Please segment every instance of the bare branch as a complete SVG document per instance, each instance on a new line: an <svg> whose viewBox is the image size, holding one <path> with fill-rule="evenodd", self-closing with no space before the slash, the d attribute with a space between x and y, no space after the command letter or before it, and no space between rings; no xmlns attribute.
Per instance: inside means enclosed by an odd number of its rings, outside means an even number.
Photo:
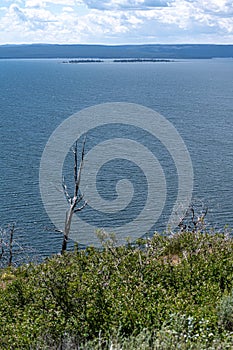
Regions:
<svg viewBox="0 0 233 350"><path fill-rule="evenodd" d="M86 135L83 142L82 150L81 159L77 175L75 183L75 197L77 197L79 188L80 186L81 178L81 174L83 167L84 163L85 149L86 139ZM77 152L77 147L76 150ZM76 165L77 167L77 164Z"/></svg>
<svg viewBox="0 0 233 350"><path fill-rule="evenodd" d="M74 180L75 184L77 183L78 175L78 153L77 155L78 151L78 147L77 142L76 140L74 151ZM75 188L76 190L76 185Z"/></svg>
<svg viewBox="0 0 233 350"><path fill-rule="evenodd" d="M13 238L15 229L15 225L13 224L10 230L10 235L9 250L9 259L8 266L10 267L12 265L13 253Z"/></svg>
<svg viewBox="0 0 233 350"><path fill-rule="evenodd" d="M198 208L196 208L195 204L191 204L186 212L184 213L183 218L180 218L180 222L179 222L178 226L181 232L183 232L187 230L191 232L195 233L199 231L204 231L205 227L206 227L205 218L208 212L208 207L205 207L202 203L202 207L199 211L200 214L198 216L197 210L198 212Z"/></svg>
<svg viewBox="0 0 233 350"><path fill-rule="evenodd" d="M69 203L71 202L71 197L68 192L67 186L65 182L65 178L63 177L62 185L63 189L63 192L66 198Z"/></svg>
<svg viewBox="0 0 233 350"><path fill-rule="evenodd" d="M2 258L4 253L4 249L3 242L4 244L3 239L1 236L0 245L1 250L0 255L0 261Z"/></svg>
<svg viewBox="0 0 233 350"><path fill-rule="evenodd" d="M80 211L85 208L86 204L87 206L87 201L85 201L85 202L82 206L75 209L74 212L75 213Z"/></svg>
<svg viewBox="0 0 233 350"><path fill-rule="evenodd" d="M84 196L84 194L81 194L79 197L78 195L77 204L81 202L83 200Z"/></svg>

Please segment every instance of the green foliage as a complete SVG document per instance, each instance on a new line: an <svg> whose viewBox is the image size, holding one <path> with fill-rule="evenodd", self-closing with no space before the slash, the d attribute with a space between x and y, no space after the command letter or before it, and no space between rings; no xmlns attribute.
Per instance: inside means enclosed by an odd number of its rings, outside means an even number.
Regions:
<svg viewBox="0 0 233 350"><path fill-rule="evenodd" d="M229 331L233 331L233 290L232 290L230 295L227 295L222 298L218 307L218 312L219 324L225 329Z"/></svg>
<svg viewBox="0 0 233 350"><path fill-rule="evenodd" d="M58 349L60 345L70 341L82 348L80 344L89 344L87 349L110 349L110 340L117 343L111 349L173 349L175 344L180 344L179 349L210 349L233 348L225 344L232 344L229 325L232 321L231 314L233 296L228 297L233 287L233 240L224 234L183 233L168 237L155 234L151 240L138 240L138 244L116 247L114 235L109 238L102 234L103 247L102 251L87 247L86 251L77 249L73 252L52 257L40 265L31 264L14 269L0 270L0 326L1 332L0 349ZM77 348L70 345L66 349Z"/></svg>

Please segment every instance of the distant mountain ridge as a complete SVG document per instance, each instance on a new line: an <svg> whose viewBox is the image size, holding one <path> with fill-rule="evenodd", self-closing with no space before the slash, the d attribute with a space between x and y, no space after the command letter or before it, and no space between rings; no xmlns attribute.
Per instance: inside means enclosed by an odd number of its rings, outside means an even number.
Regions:
<svg viewBox="0 0 233 350"><path fill-rule="evenodd" d="M103 59L114 58L163 58L168 59L213 58L228 58L233 57L233 45L192 44L173 44L169 45L159 44L133 45L118 45L114 46L102 45L75 45L41 44L25 44L23 45L0 45L0 59L7 58L99 58Z"/></svg>

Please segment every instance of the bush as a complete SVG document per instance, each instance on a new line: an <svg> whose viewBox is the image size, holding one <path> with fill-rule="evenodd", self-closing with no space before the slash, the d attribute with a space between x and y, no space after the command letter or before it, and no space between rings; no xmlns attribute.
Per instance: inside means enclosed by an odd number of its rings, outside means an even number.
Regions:
<svg viewBox="0 0 233 350"><path fill-rule="evenodd" d="M77 344L89 344L98 340L99 349L109 346L110 339L114 339L124 348L130 349L130 345L134 341L144 344L140 349L147 349L145 344L161 344L156 348L168 350L168 342L182 344L181 349L188 349L185 344L203 344L208 348L214 342L224 342L230 337L227 326L222 327L220 314L216 312L219 301L233 289L233 240L223 234L205 234L184 232L172 237L156 235L150 240L139 240L137 244L117 247L112 239L104 244L102 251L90 248L52 257L39 265L32 264L0 271L0 326L1 332L0 349L34 349L44 348L55 349L68 341ZM100 342L100 336L104 341Z"/></svg>
<svg viewBox="0 0 233 350"><path fill-rule="evenodd" d="M219 322L220 326L221 326L228 331L233 331L233 290L232 290L230 295L223 296L223 297L218 307L218 314Z"/></svg>

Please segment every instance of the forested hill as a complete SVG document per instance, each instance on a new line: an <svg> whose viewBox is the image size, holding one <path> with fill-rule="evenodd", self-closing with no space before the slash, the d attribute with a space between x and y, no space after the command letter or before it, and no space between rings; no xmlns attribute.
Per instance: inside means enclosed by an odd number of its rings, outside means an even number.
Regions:
<svg viewBox="0 0 233 350"><path fill-rule="evenodd" d="M233 57L233 45L220 45L200 44L191 45L193 44L165 45L122 45L115 46L99 45L66 45L44 44L33 44L29 45L0 45L0 58L107 58L174 58L178 59L201 58L226 58Z"/></svg>

